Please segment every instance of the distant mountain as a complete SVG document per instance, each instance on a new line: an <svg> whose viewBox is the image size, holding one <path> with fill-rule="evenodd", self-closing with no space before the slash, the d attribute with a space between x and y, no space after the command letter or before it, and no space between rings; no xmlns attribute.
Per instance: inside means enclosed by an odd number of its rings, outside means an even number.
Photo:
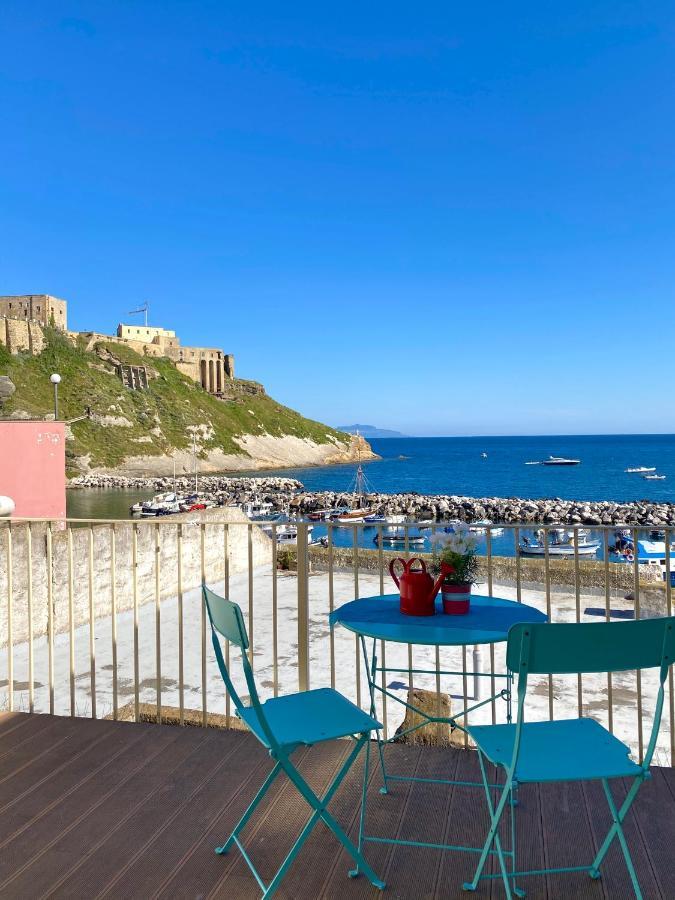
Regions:
<svg viewBox="0 0 675 900"><path fill-rule="evenodd" d="M372 425L362 424L355 424L351 425L342 425L336 426L337 430L351 434L356 434L357 431L362 436L367 439L372 438L396 438L407 437L407 435L401 433L393 430L382 429Z"/></svg>

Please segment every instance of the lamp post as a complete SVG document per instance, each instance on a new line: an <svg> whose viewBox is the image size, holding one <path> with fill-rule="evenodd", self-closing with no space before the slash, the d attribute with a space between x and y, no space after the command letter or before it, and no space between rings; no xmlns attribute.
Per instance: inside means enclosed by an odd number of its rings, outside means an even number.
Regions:
<svg viewBox="0 0 675 900"><path fill-rule="evenodd" d="M58 421L58 386L61 381L61 376L57 373L55 373L50 376L50 381L53 385L54 389L54 421Z"/></svg>

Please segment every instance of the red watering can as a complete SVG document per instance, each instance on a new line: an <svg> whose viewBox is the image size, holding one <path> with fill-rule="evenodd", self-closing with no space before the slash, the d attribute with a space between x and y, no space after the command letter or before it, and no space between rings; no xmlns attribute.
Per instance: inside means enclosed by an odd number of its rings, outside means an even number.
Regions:
<svg viewBox="0 0 675 900"><path fill-rule="evenodd" d="M400 609L403 614L417 616L427 616L435 614L435 599L446 575L453 571L452 567L442 563L441 573L435 583L427 570L424 561L419 558L413 558L408 561L396 557L390 562L389 571L400 592ZM403 570L399 579L395 571L396 563L402 564ZM414 563L418 563L421 568L413 569Z"/></svg>

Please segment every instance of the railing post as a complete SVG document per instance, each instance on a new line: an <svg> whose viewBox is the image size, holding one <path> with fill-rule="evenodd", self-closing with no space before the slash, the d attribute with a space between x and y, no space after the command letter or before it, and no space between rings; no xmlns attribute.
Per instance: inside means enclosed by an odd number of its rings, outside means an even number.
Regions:
<svg viewBox="0 0 675 900"><path fill-rule="evenodd" d="M309 690L310 683L309 662L309 599L308 580L309 570L308 547L308 531L305 523L298 523L297 540L297 581L298 603L298 690L303 691Z"/></svg>

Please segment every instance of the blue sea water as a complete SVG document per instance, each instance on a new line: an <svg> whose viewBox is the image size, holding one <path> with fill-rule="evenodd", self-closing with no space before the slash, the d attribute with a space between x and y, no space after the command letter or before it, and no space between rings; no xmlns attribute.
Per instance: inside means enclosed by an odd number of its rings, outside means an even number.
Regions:
<svg viewBox="0 0 675 900"><path fill-rule="evenodd" d="M371 447L383 458L364 464L364 471L373 490L386 493L415 492L422 494L456 494L477 497L561 498L566 499L671 502L675 499L675 435L605 435L601 436L461 437L371 439ZM298 478L308 490L348 490L355 477L352 465L291 469L276 473ZM581 459L581 465L566 467L524 465L529 461L541 461L550 455ZM635 474L625 474L624 469L637 466L656 466L657 472L667 476L665 481L648 481Z"/></svg>

